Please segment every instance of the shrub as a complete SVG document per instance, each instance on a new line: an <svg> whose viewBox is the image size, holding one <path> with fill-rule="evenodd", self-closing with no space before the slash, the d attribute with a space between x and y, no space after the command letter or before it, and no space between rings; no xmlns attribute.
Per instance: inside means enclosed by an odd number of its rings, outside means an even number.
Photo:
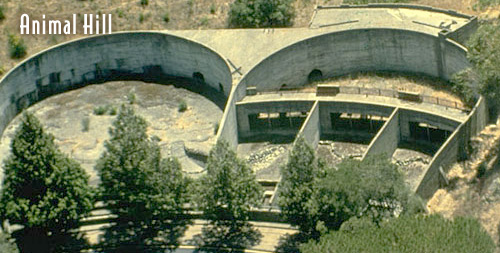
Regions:
<svg viewBox="0 0 500 253"><path fill-rule="evenodd" d="M183 112L187 110L188 108L187 104L184 100L180 100L178 106L178 110L179 112Z"/></svg>
<svg viewBox="0 0 500 253"><path fill-rule="evenodd" d="M143 6L147 6L149 4L149 0L140 0L140 4Z"/></svg>
<svg viewBox="0 0 500 253"><path fill-rule="evenodd" d="M93 113L96 115L104 115L106 114L111 115L115 115L117 114L117 110L116 107L112 106L108 104L109 105L98 106L94 108Z"/></svg>
<svg viewBox="0 0 500 253"><path fill-rule="evenodd" d="M230 5L229 18L230 27L254 28L259 27L284 27L291 26L294 15L294 9L292 5L293 1L291 0L236 0Z"/></svg>
<svg viewBox="0 0 500 253"><path fill-rule="evenodd" d="M15 59L19 59L24 57L27 54L25 45L23 39L18 36L10 34L9 36L8 34L8 41L10 57Z"/></svg>
<svg viewBox="0 0 500 253"><path fill-rule="evenodd" d="M163 16L164 23L165 21L167 24L170 20L169 13L167 10Z"/></svg>
<svg viewBox="0 0 500 253"><path fill-rule="evenodd" d="M145 15L142 13L140 13L139 18L139 22L142 23L145 19Z"/></svg>
<svg viewBox="0 0 500 253"><path fill-rule="evenodd" d="M130 104L135 104L136 100L136 96L134 92L129 92L127 95L127 100L129 103Z"/></svg>
<svg viewBox="0 0 500 253"><path fill-rule="evenodd" d="M107 111L107 106L97 106L99 107L95 107L93 111L95 115L104 115Z"/></svg>

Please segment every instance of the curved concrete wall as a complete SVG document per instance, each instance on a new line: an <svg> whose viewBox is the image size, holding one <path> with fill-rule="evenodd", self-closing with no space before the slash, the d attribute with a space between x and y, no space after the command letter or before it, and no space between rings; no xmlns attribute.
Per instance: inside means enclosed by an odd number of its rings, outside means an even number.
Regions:
<svg viewBox="0 0 500 253"><path fill-rule="evenodd" d="M307 78L310 72L315 69L321 70L324 77L339 76L361 71L389 71L419 73L431 76L449 79L451 75L469 65L466 55L466 50L462 47L450 40L441 41L437 36L407 30L389 29L358 29L330 33L301 41L276 52L264 60L247 73L239 83L248 86L255 86L259 90L277 90L285 83L288 87L300 86L308 82ZM450 66L444 65L450 62Z"/></svg>
<svg viewBox="0 0 500 253"><path fill-rule="evenodd" d="M195 42L178 37L158 32L128 32L96 36L70 42L56 46L31 57L21 63L7 74L0 82L0 113L4 116L0 117L0 134L14 116L24 108L48 96L83 86L90 83L97 83L109 80L135 79L146 80L156 77L160 78L168 76L186 78L193 78L193 73L200 72L204 77L205 83L217 90L222 86L226 97L230 94L232 83L231 72L225 60L218 54L207 47Z"/></svg>

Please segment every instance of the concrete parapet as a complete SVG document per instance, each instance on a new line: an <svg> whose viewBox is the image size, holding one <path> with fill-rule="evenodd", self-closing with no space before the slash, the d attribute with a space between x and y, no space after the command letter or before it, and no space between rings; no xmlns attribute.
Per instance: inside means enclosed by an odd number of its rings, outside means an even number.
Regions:
<svg viewBox="0 0 500 253"><path fill-rule="evenodd" d="M317 9L330 9L353 8L404 8L418 10L433 12L441 13L450 15L462 18L472 19L474 16L461 13L453 10L449 10L423 5L399 3L369 3L371 4L366 4L354 5L344 4L336 6L317 6Z"/></svg>

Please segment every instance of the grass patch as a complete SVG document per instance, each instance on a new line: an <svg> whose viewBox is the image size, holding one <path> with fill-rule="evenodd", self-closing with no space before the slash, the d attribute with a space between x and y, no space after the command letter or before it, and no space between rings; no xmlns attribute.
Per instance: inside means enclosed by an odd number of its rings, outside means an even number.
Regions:
<svg viewBox="0 0 500 253"><path fill-rule="evenodd" d="M481 10L491 6L495 6L500 5L500 0L479 0L473 7L474 10L478 8L481 9Z"/></svg>

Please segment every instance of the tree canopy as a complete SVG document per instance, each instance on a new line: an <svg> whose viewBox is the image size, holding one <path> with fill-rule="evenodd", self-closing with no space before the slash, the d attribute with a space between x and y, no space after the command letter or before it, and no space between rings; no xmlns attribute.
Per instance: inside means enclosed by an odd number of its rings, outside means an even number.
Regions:
<svg viewBox="0 0 500 253"><path fill-rule="evenodd" d="M4 162L5 175L0 202L0 214L3 219L8 219L11 224L19 224L24 226L22 233L24 238L18 238L18 244L22 251L27 252L34 250L38 252L45 252L54 250L59 246L57 241L52 241L58 236L77 226L81 218L88 214L93 206L93 190L88 184L88 176L79 164L59 151L52 135L45 132L37 118L29 113L25 113L19 127L16 131L11 144L11 154Z"/></svg>
<svg viewBox="0 0 500 253"><path fill-rule="evenodd" d="M131 107L122 106L110 130L110 140L105 142L105 151L100 158L96 166L101 178L101 192L102 198L114 214L118 215L118 219L123 227L117 226L118 232L112 228L109 232L105 243L112 244L117 244L123 247L119 251L127 250L132 252L148 245L152 245L156 243L177 245L177 237L172 238L163 230L180 229L171 226L171 220L182 218L183 212L183 206L188 200L187 189L188 179L183 176L179 162L175 159L162 159L158 143L147 136L147 122L135 113ZM182 229L176 232L182 233Z"/></svg>
<svg viewBox="0 0 500 253"><path fill-rule="evenodd" d="M479 83L480 93L487 98L491 110L493 110L493 114L496 114L500 105L500 56L498 53L500 50L500 23L498 22L482 23L478 29L473 35L468 42L468 58L473 65L474 75L469 75L469 79Z"/></svg>
<svg viewBox="0 0 500 253"><path fill-rule="evenodd" d="M197 202L206 217L211 220L236 220L246 221L248 218L248 213L251 207L259 206L262 195L262 189L256 180L255 175L249 166L242 160L237 157L235 152L231 150L228 144L223 141L218 141L210 152L207 163L206 174L200 178L199 191L199 198Z"/></svg>
<svg viewBox="0 0 500 253"><path fill-rule="evenodd" d="M317 217L328 229L338 229L342 223L348 220L352 217L367 217L376 223L388 218L405 214L416 213L422 210L423 204L414 194L410 192L405 183L402 174L397 170L397 166L393 164L385 157L374 156L366 158L362 161L351 159L344 160L335 168L330 168L326 170L326 174L315 183L312 197L311 210L312 215Z"/></svg>
<svg viewBox="0 0 500 253"><path fill-rule="evenodd" d="M305 233L309 233L313 231L316 225L315 220L311 215L309 204L313 194L313 185L319 173L319 165L316 159L314 150L307 144L303 138L299 138L290 153L287 164L281 168L281 181L278 190L278 204L280 207L283 215L288 222L293 225L298 226L301 231Z"/></svg>
<svg viewBox="0 0 500 253"><path fill-rule="evenodd" d="M282 27L291 26L294 15L293 0L236 0L230 5L229 18L229 22L232 27L250 28L269 27Z"/></svg>
<svg viewBox="0 0 500 253"><path fill-rule="evenodd" d="M262 188L256 180L255 175L249 166L242 160L237 157L235 152L231 149L227 143L219 140L210 152L206 169L206 174L201 177L198 182L196 204L210 222L211 223L203 227L202 234L195 237L195 244L204 251L213 252L219 252L220 249L234 249L241 250L254 245L260 240L261 234L257 231L253 229L252 225L248 222L250 209L259 205L262 195Z"/></svg>
<svg viewBox="0 0 500 253"><path fill-rule="evenodd" d="M304 253L319 253L326 252L330 253L339 252L345 253L354 252L428 252L494 252L495 248L495 244L489 236L481 226L477 220L470 218L456 218L453 220L448 220L438 215L420 216L404 216L379 223L378 226L366 218L362 219L355 218L345 223L339 231L332 231L327 234L321 236L320 241L311 241L305 244L301 245L300 250Z"/></svg>

